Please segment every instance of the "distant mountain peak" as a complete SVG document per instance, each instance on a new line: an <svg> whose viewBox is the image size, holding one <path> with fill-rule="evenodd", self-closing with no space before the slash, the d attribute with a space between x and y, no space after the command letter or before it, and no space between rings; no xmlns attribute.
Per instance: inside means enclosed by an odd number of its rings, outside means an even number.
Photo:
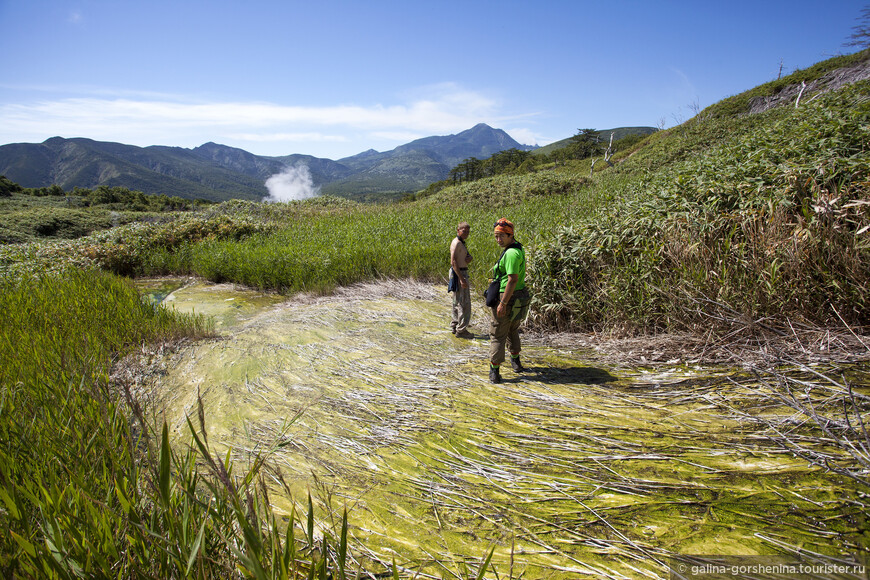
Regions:
<svg viewBox="0 0 870 580"><path fill-rule="evenodd" d="M506 132L479 122L471 128L454 135L425 137L383 152L371 149L337 161L298 154L277 157L256 155L244 150L210 141L192 149L176 147L142 147L77 138L52 137L41 144L16 144L0 146L0 172L25 187L44 187L56 184L69 191L75 187L93 188L99 185L122 186L152 194L162 193L189 198L201 197L218 201L231 198L260 199L266 194L265 180L289 167L301 163L309 167L315 186L323 186L322 191L351 198L381 192L395 194L422 189L430 183L444 179L453 167L471 157L484 159L508 148L530 149L512 139Z"/></svg>

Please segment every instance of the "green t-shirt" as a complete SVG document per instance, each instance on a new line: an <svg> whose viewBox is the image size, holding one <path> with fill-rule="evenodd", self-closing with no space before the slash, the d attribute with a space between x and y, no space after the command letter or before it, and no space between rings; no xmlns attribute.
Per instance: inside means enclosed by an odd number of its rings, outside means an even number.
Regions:
<svg viewBox="0 0 870 580"><path fill-rule="evenodd" d="M494 268L494 276L500 276L500 292L504 292L508 281L507 274L515 274L519 277L514 291L520 290L525 287L525 274L526 266L524 249L513 247L507 250Z"/></svg>

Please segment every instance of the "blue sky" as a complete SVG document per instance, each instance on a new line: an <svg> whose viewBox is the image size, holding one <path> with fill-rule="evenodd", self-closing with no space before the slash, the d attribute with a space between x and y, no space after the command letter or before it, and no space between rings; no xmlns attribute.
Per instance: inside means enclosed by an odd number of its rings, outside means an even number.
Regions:
<svg viewBox="0 0 870 580"><path fill-rule="evenodd" d="M844 46L868 0L692 0L456 1L210 0L0 0L2 74L0 78L0 144L42 141L53 136L80 137L138 145L196 146L212 141L263 155L305 154L337 159L371 149L385 151L422 136L455 134L481 122L505 130L521 143L542 145L571 136L580 128L604 129L621 126L671 126L690 117L695 104L702 108L777 77L781 63L786 74L836 55L855 51Z"/></svg>

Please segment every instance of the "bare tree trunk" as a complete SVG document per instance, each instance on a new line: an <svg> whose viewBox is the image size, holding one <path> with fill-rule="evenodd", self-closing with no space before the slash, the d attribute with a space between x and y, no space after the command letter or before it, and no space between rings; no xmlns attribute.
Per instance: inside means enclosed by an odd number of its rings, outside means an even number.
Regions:
<svg viewBox="0 0 870 580"><path fill-rule="evenodd" d="M801 85L801 89L796 100L795 108L797 109L799 105L802 95L806 87L806 82L802 81Z"/></svg>
<svg viewBox="0 0 870 580"><path fill-rule="evenodd" d="M604 157L605 162L611 167L615 165L609 160L613 157L612 145L614 134L612 131L610 138L610 141Z"/></svg>
<svg viewBox="0 0 870 580"><path fill-rule="evenodd" d="M592 177L594 166L597 160L597 158L596 158L592 160L592 162L590 170L590 177Z"/></svg>

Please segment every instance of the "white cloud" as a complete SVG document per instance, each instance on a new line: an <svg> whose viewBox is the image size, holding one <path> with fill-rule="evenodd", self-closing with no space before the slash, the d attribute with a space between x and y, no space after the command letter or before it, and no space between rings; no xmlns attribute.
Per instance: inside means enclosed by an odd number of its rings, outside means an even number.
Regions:
<svg viewBox="0 0 870 580"><path fill-rule="evenodd" d="M479 120L484 112L474 105L465 110L450 100L435 101L427 100L404 105L362 107L354 105L340 105L328 107L306 107L250 102L200 103L185 103L154 100L72 98L62 100L0 105L0 118L4 122L12 122L18 127L66 124L101 124L110 125L114 123L169 124L173 126L242 126L265 127L294 123L322 126L343 126L355 128L402 128L411 127L423 130L450 130L454 128L467 128ZM492 111L485 116L493 117Z"/></svg>
<svg viewBox="0 0 870 580"><path fill-rule="evenodd" d="M386 105L376 104L368 106L346 104L318 107L287 105L265 102L194 102L165 95L134 95L128 92L112 99L95 90L83 97L0 104L0 143L23 141L40 141L52 136L81 137L140 145L164 144L193 147L208 141L238 141L266 144L340 144L379 139L398 144L424 136L456 133L483 122L497 127L503 122L519 117L499 115L499 103L483 94L448 83L419 88L402 103ZM370 147L365 143L359 150Z"/></svg>
<svg viewBox="0 0 870 580"><path fill-rule="evenodd" d="M370 134L374 138L405 143L419 139L427 136L427 135L415 132L399 131L376 131Z"/></svg>
<svg viewBox="0 0 870 580"><path fill-rule="evenodd" d="M505 130L512 138L521 144L526 145L540 145L546 143L546 139L540 136L530 129L524 128L514 128Z"/></svg>
<svg viewBox="0 0 870 580"><path fill-rule="evenodd" d="M343 135L328 135L312 132L305 133L244 133L226 134L227 137L244 141L257 142L326 142L343 143L348 141L347 137Z"/></svg>

